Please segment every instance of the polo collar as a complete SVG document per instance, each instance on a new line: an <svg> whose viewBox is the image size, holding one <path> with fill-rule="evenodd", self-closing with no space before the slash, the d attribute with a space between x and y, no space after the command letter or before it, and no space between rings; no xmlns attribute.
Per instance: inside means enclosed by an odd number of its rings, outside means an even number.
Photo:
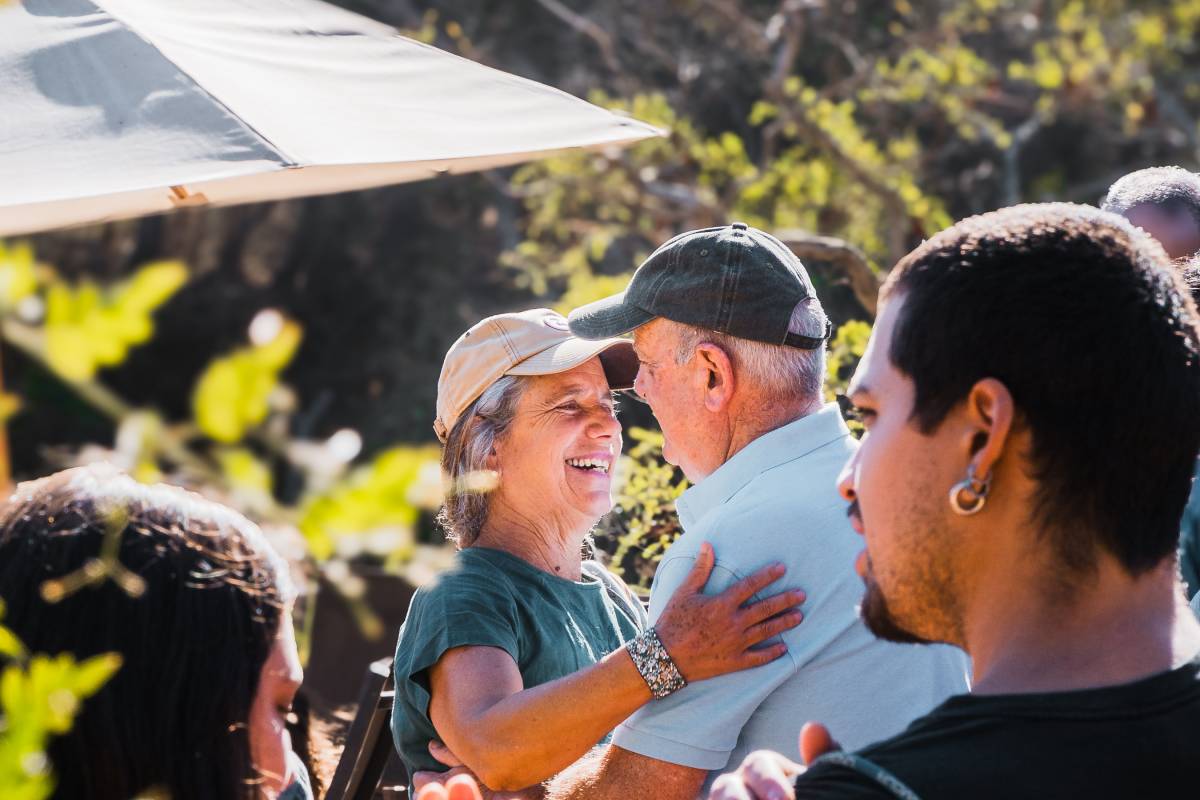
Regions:
<svg viewBox="0 0 1200 800"><path fill-rule="evenodd" d="M680 521L686 529L715 508L725 503L761 473L787 462L797 460L830 443L850 435L837 403L828 403L817 412L800 418L755 439L703 480L685 491L675 502Z"/></svg>

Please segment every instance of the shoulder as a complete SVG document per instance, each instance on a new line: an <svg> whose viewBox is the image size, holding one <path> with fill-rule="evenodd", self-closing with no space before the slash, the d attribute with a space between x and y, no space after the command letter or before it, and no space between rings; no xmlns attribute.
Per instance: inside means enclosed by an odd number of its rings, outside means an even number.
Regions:
<svg viewBox="0 0 1200 800"><path fill-rule="evenodd" d="M502 563L495 562L485 554L472 552L468 549L457 554L451 567L436 576L418 589L414 595L410 612L410 618L414 612L438 609L445 611L461 606L471 609L481 602L506 607L514 603L517 591L511 578L504 569Z"/></svg>
<svg viewBox="0 0 1200 800"><path fill-rule="evenodd" d="M599 562L593 559L586 559L581 566L582 572L603 585L608 595L613 601L625 606L642 628L646 626L645 610L640 599L635 595L625 582Z"/></svg>

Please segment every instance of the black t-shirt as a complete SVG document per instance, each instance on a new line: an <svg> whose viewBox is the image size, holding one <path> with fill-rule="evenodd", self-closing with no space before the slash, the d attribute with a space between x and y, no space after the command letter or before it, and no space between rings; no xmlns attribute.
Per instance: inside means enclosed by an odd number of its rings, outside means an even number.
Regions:
<svg viewBox="0 0 1200 800"><path fill-rule="evenodd" d="M857 753L892 774L923 800L1046 798L1200 798L1200 656L1183 667L1120 686L1058 693L952 697L898 735L863 749ZM796 781L796 800L846 800L894 798L898 796L847 766L818 762Z"/></svg>

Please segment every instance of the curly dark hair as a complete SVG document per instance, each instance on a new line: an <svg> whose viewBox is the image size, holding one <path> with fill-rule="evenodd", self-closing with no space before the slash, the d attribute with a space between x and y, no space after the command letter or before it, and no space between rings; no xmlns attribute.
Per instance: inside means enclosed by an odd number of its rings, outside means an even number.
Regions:
<svg viewBox="0 0 1200 800"><path fill-rule="evenodd" d="M123 662L115 676L85 703L70 733L53 740L48 751L56 773L55 797L125 800L151 788L166 792L174 800L255 797L257 777L251 763L247 725L253 699L292 592L285 569L256 526L232 510L175 487L143 485L109 467L98 465L67 470L20 486L0 512L0 594L6 606L5 621L33 652L70 652L80 659L103 653L118 652ZM68 591L73 576L85 575L106 557L115 557L127 578L124 584L104 578Z"/></svg>
<svg viewBox="0 0 1200 800"><path fill-rule="evenodd" d="M1142 574L1174 554L1200 442L1200 341L1196 309L1185 283L1157 242L1119 216L1086 206L1058 203L1018 206L966 219L928 240L899 262L886 282L881 296L905 298L888 354L892 363L915 382L914 419L924 432L934 430L977 381L989 377L1002 381L1013 395L1020 423L1031 432L1030 468L1038 486L1034 518L1044 525L1069 576L1092 570L1098 547L1112 553L1131 574Z"/></svg>
<svg viewBox="0 0 1200 800"><path fill-rule="evenodd" d="M1156 206L1169 211L1185 208L1200 228L1200 175L1176 166L1163 166L1142 169L1125 175L1112 184L1101 205L1102 210L1123 215L1131 209L1144 205Z"/></svg>

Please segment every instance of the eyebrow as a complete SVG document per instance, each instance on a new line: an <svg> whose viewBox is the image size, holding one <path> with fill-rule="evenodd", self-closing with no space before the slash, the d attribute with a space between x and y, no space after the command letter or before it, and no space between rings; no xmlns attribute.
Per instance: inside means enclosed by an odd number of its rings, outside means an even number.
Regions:
<svg viewBox="0 0 1200 800"><path fill-rule="evenodd" d="M584 384L575 383L567 386L561 393L556 393L552 396L547 398L546 402L553 403L568 397L590 396L593 394L592 387ZM607 393L611 397L611 390Z"/></svg>

